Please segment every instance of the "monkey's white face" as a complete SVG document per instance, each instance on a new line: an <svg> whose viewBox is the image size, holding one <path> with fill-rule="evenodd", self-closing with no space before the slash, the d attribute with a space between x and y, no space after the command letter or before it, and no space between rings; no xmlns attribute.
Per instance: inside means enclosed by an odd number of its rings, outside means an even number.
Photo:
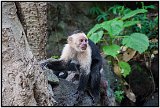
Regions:
<svg viewBox="0 0 160 108"><path fill-rule="evenodd" d="M88 39L84 33L76 33L78 34L74 34L68 38L72 38L71 39L67 39L71 41L67 43L71 44L69 45L72 46L76 51L80 52L84 52L87 48L88 44Z"/></svg>

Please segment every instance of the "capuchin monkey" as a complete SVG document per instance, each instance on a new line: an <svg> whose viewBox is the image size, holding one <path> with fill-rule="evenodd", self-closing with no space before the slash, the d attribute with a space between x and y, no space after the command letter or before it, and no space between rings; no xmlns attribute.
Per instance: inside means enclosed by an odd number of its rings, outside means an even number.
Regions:
<svg viewBox="0 0 160 108"><path fill-rule="evenodd" d="M89 39L87 37L84 32L77 31L72 34L72 35L68 37L67 42L67 43L63 49L62 53L60 57L59 62L56 62L48 64L48 67L53 69L54 70L59 70L57 71L64 70L79 70L79 73L80 75L78 88L76 94L78 93L78 98L81 98L86 90L89 90L89 92L92 98L94 103L97 104L100 98L100 84L101 76L100 71L102 68L102 58L100 54L100 52L97 46ZM71 63L72 60L76 61L79 65L77 67L77 64ZM74 68L71 68L72 67Z"/></svg>

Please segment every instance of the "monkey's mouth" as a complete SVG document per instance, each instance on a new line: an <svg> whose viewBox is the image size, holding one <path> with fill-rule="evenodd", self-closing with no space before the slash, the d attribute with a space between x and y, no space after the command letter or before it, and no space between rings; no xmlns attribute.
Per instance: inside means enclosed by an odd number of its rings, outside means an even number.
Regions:
<svg viewBox="0 0 160 108"><path fill-rule="evenodd" d="M85 45L81 47L82 50L86 50L87 49L87 45Z"/></svg>
<svg viewBox="0 0 160 108"><path fill-rule="evenodd" d="M82 50L86 50L87 47L81 47Z"/></svg>
<svg viewBox="0 0 160 108"><path fill-rule="evenodd" d="M82 44L84 45L80 45L81 50L86 50L87 48L87 44Z"/></svg>

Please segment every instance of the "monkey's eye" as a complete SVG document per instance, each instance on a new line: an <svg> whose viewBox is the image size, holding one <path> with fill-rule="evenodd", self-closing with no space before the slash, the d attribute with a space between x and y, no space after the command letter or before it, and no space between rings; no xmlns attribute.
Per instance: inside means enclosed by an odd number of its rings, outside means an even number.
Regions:
<svg viewBox="0 0 160 108"><path fill-rule="evenodd" d="M81 39L80 42L83 42L83 39Z"/></svg>
<svg viewBox="0 0 160 108"><path fill-rule="evenodd" d="M87 42L87 39L85 39L85 42Z"/></svg>

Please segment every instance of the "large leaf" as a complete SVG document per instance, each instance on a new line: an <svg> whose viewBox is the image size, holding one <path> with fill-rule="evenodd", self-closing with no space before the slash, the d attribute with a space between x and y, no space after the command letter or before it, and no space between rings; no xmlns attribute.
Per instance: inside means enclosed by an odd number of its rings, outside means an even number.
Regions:
<svg viewBox="0 0 160 108"><path fill-rule="evenodd" d="M142 53L146 50L148 49L149 43L148 37L146 35L139 33L135 33L131 34L131 35L124 38L123 39L122 44L127 46L128 47L132 48L137 51L141 54Z"/></svg>
<svg viewBox="0 0 160 108"><path fill-rule="evenodd" d="M119 46L115 44L108 46L104 46L103 48L103 52L107 55L112 55L110 56L116 57L116 54L117 56L119 49L120 51L120 46Z"/></svg>
<svg viewBox="0 0 160 108"><path fill-rule="evenodd" d="M96 31L101 28L101 24L97 24L88 32L87 37L89 37Z"/></svg>
<svg viewBox="0 0 160 108"><path fill-rule="evenodd" d="M124 22L124 23L123 27L127 27L132 26L139 23L139 21L128 21Z"/></svg>
<svg viewBox="0 0 160 108"><path fill-rule="evenodd" d="M130 65L126 62L118 62L119 67L121 68L121 72L124 77L125 77L130 74L131 70L131 69Z"/></svg>
<svg viewBox="0 0 160 108"><path fill-rule="evenodd" d="M103 35L103 31L101 31L103 30L96 32L92 34L89 38L90 39L95 43L98 43L101 39Z"/></svg>
<svg viewBox="0 0 160 108"><path fill-rule="evenodd" d="M142 13L144 13L148 11L144 9L137 9L133 11L132 11L127 14L124 15L124 17L122 17L122 20L125 20L132 17L137 14Z"/></svg>
<svg viewBox="0 0 160 108"><path fill-rule="evenodd" d="M121 20L117 20L113 19L115 20L107 21L101 24L104 29L107 30L110 36L114 36L119 34L123 29L123 21Z"/></svg>

